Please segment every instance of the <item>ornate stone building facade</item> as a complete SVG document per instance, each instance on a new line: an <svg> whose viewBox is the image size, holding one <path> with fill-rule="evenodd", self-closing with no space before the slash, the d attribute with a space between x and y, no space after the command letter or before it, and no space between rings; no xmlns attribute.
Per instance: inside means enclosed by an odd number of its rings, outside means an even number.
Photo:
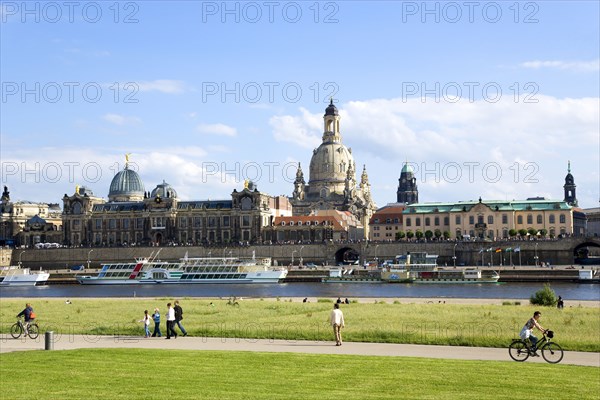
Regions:
<svg viewBox="0 0 600 400"><path fill-rule="evenodd" d="M545 230L546 234L552 237L560 235L572 234L574 230L574 223L573 208L563 201L557 200L537 199L517 201L482 200L477 201L468 201L453 203L432 203L414 204L407 206L403 213L404 219L404 230L415 234L418 230L425 234L426 230L448 232L451 239L466 237L495 240L508 237L511 230L532 229L538 232Z"/></svg>
<svg viewBox="0 0 600 400"><path fill-rule="evenodd" d="M343 144L340 129L340 118L338 110L332 101L325 110L324 121L324 131L321 145L313 151L309 169L309 181L307 185L299 163L294 186L294 190L290 202L292 203L294 215L308 215L313 214L318 210L331 210L348 211L358 218L364 229L364 238L368 238L368 224L372 214L376 210L376 206L371 197L370 186L366 169L364 165L359 184L356 179L356 166L351 150Z"/></svg>
<svg viewBox="0 0 600 400"><path fill-rule="evenodd" d="M150 192L145 190L141 179L138 174L127 166L112 179L107 202L94 196L88 188L77 188L75 195L63 197L64 242L68 245L90 245L95 246L187 244L200 245L221 244L245 242L261 242L263 238L263 229L271 225L275 216L292 214L289 202L286 197L272 197L257 190L253 183L247 181L242 191L234 190L230 199L186 201L180 200L175 189L165 182L158 185Z"/></svg>
<svg viewBox="0 0 600 400"><path fill-rule="evenodd" d="M28 201L20 201L12 202L10 198L10 193L5 185L0 200L0 245L17 246L31 246L37 243L54 242L61 242L61 232L62 226L61 211L58 204L40 203Z"/></svg>

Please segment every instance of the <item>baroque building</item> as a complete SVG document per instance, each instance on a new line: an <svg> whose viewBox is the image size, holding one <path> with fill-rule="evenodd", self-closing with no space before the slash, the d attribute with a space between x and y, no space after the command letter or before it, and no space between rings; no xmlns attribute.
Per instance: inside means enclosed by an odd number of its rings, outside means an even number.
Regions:
<svg viewBox="0 0 600 400"><path fill-rule="evenodd" d="M32 246L38 243L48 243L61 242L62 234L61 230L62 226L61 211L58 204L44 203L39 203L28 201L11 201L10 194L7 186L5 186L0 199L0 245L15 246Z"/></svg>
<svg viewBox="0 0 600 400"><path fill-rule="evenodd" d="M518 201L509 201L493 200L465 201L454 203L426 203L409 205L403 212L405 232L414 234L418 231L424 233L429 230L433 232L437 230L448 233L448 237L454 239L467 238L494 239L508 238L511 230L533 230L538 233L544 229L544 233L552 237L560 235L572 234L574 230L574 221L573 208L563 201L537 198Z"/></svg>
<svg viewBox="0 0 600 400"><path fill-rule="evenodd" d="M332 99L324 114L324 130L321 144L318 148L314 149L309 168L309 181L307 185L300 163L297 170L293 193L290 201L293 207L293 214L297 216L314 214L319 210L329 210L348 211L356 217L364 229L363 238L368 238L369 221L372 214L377 208L371 196L370 185L365 165L360 178L360 183L356 179L356 166L351 150L343 144L340 129L340 115Z"/></svg>
<svg viewBox="0 0 600 400"><path fill-rule="evenodd" d="M137 172L128 168L127 162L124 169L115 175L111 183L107 201L97 197L87 188L77 188L73 195L63 197L64 243L72 246L159 245L177 244L184 245L204 245L246 242L263 242L264 228L271 225L274 218L280 215L291 215L291 207L286 197L272 197L259 191L252 182L246 182L242 191L234 190L229 199L215 200L198 200L184 201L179 198L175 189L164 181L151 191L145 191L143 183Z"/></svg>

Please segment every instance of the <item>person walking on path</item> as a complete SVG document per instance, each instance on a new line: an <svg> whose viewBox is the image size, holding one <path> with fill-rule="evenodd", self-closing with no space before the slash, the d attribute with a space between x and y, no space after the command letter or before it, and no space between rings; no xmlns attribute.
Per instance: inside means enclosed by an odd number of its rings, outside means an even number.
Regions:
<svg viewBox="0 0 600 400"><path fill-rule="evenodd" d="M181 331L183 336L187 336L187 332L181 323L181 321L183 318L183 311L180 305L178 300L176 300L174 304L175 304L174 308L175 316L175 321L178 327Z"/></svg>
<svg viewBox="0 0 600 400"><path fill-rule="evenodd" d="M156 307L152 316L154 323L154 330L152 336L153 337L161 337L162 335L160 328L160 316L159 309L157 308Z"/></svg>
<svg viewBox="0 0 600 400"><path fill-rule="evenodd" d="M335 338L336 342L336 346L341 346L342 344L341 328L345 327L343 312L339 308L339 304L335 302L334 307L331 313L330 318L330 322L333 328Z"/></svg>
<svg viewBox="0 0 600 400"><path fill-rule="evenodd" d="M175 330L174 331L175 319L175 312L173 308L172 307L171 303L168 303L167 306L168 310L167 311L167 335L166 339L170 339L172 335L173 336L177 339L177 334Z"/></svg>
<svg viewBox="0 0 600 400"><path fill-rule="evenodd" d="M150 328L149 330L150 322L150 317L148 313L148 310L145 310L144 313L144 318L138 322L143 322L144 324L145 336L143 337L147 338L150 337Z"/></svg>

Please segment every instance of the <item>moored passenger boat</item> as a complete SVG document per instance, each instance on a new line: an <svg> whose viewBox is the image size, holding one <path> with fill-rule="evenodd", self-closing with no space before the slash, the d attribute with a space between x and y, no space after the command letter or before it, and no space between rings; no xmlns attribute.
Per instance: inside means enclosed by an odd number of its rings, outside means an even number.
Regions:
<svg viewBox="0 0 600 400"><path fill-rule="evenodd" d="M32 286L45 284L50 275L48 272L41 271L32 271L28 268L22 268L18 266L7 266L5 267L0 267L0 285L5 286Z"/></svg>
<svg viewBox="0 0 600 400"><path fill-rule="evenodd" d="M419 283L497 283L499 279L499 274L495 271L485 271L475 268L458 268L446 269L437 267L437 255L430 255L426 253L414 253L410 254L397 256L394 264L390 265L382 271L382 280L388 282Z"/></svg>
<svg viewBox="0 0 600 400"><path fill-rule="evenodd" d="M270 267L271 258L251 259L234 258L228 257L190 258L185 257L178 262L155 261L144 258L132 263L119 263L103 264L101 270L97 276L77 276L77 280L80 284L107 285L152 284L184 284L207 283L278 283L287 276L288 271L284 268Z"/></svg>

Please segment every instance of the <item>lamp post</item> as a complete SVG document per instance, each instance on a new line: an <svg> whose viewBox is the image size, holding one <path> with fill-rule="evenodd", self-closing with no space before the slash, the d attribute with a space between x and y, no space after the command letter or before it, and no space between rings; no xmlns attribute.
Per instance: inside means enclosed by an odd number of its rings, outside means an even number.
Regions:
<svg viewBox="0 0 600 400"><path fill-rule="evenodd" d="M377 265L375 266L378 267L379 267L378 256L378 249L379 245L378 243L375 247L375 260Z"/></svg>
<svg viewBox="0 0 600 400"><path fill-rule="evenodd" d="M291 264L293 267L294 261L294 254L298 251L294 250L292 252L292 257Z"/></svg>
<svg viewBox="0 0 600 400"><path fill-rule="evenodd" d="M90 267L90 256L93 251L93 249L88 252L87 261L87 268L89 271Z"/></svg>
<svg viewBox="0 0 600 400"><path fill-rule="evenodd" d="M305 246L301 246L299 253L300 258L299 262L299 266L302 266L303 264L302 251L304 247Z"/></svg>
<svg viewBox="0 0 600 400"><path fill-rule="evenodd" d="M21 267L22 264L21 259L22 254L26 252L27 251L22 251L21 253L20 251L19 258L18 266Z"/></svg>
<svg viewBox="0 0 600 400"><path fill-rule="evenodd" d="M455 269L456 267L456 246L459 244L457 243L454 244L453 253L453 265Z"/></svg>
<svg viewBox="0 0 600 400"><path fill-rule="evenodd" d="M538 265L538 258L537 251L538 243L535 243L535 250L534 248L535 253L534 258L536 268Z"/></svg>

